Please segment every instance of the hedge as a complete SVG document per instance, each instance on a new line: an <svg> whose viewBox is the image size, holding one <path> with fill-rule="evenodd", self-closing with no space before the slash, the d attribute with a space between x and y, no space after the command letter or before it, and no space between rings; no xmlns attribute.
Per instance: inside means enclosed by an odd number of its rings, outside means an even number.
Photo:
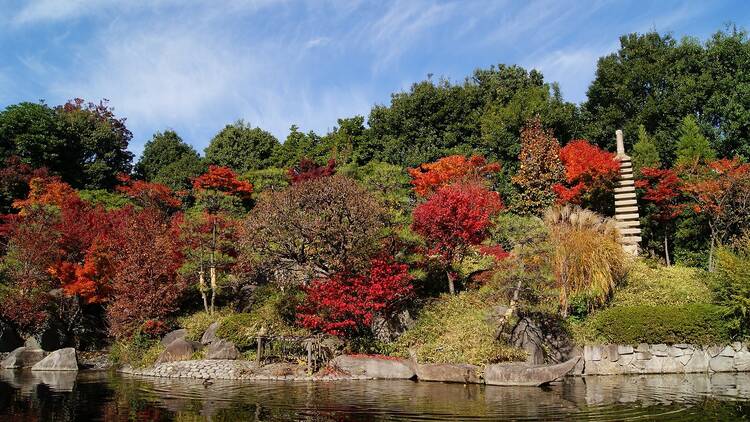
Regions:
<svg viewBox="0 0 750 422"><path fill-rule="evenodd" d="M590 317L587 323L596 336L607 342L620 344L657 343L673 344L678 343L685 343L706 345L724 343L730 340L730 323L725 319L730 309L716 305L695 303L682 305L665 305L657 306L649 305L617 306L603 310Z"/></svg>

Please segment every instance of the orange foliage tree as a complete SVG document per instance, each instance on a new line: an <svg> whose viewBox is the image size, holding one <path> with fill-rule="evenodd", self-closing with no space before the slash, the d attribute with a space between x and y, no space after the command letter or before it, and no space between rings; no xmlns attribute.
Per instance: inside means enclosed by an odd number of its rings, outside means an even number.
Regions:
<svg viewBox="0 0 750 422"><path fill-rule="evenodd" d="M518 198L513 207L521 214L539 214L555 203L556 195L553 190L554 185L563 181L564 169L560 157L560 146L558 141L553 135L551 131L542 127L540 119L537 117L529 121L521 133L521 151L519 156L520 166L518 171L512 180L518 189Z"/></svg>
<svg viewBox="0 0 750 422"><path fill-rule="evenodd" d="M484 157L478 155L474 155L468 158L462 155L452 155L440 159L431 163L426 163L414 168L408 169L408 173L413 178L411 182L415 193L422 197L428 197L442 187L452 183L461 182L477 181L501 171L499 163L487 163Z"/></svg>
<svg viewBox="0 0 750 422"><path fill-rule="evenodd" d="M615 154L603 150L591 144L585 140L573 140L560 150L560 158L565 170L565 178L564 182L553 185L553 189L557 197L557 202L561 204L570 203L601 211L611 202L606 195L611 192L619 173L619 164L615 159Z"/></svg>
<svg viewBox="0 0 750 422"><path fill-rule="evenodd" d="M719 244L740 233L743 227L747 227L750 222L750 169L750 164L744 163L738 158L732 159L722 159L711 161L702 169L701 174L684 183L683 191L692 201L692 206L695 212L706 215L710 231L709 271L714 271L714 262L713 258L715 247Z"/></svg>

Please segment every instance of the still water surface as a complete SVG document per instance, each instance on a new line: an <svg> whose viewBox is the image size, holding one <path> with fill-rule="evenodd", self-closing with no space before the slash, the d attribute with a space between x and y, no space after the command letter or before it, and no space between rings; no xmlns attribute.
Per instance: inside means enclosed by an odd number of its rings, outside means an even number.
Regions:
<svg viewBox="0 0 750 422"><path fill-rule="evenodd" d="M216 382L208 387L199 381L131 377L107 372L83 372L79 374L0 371L0 421L44 421L93 420L116 421L136 420L223 421L311 420L338 421L411 420L593 420L600 421L617 420L750 420L750 374L621 376L572 378L546 388L519 388L400 381L300 382Z"/></svg>

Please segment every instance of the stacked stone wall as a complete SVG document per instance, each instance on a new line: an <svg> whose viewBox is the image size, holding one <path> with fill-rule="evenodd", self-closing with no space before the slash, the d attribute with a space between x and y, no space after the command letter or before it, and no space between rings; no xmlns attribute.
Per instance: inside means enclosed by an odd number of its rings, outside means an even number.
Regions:
<svg viewBox="0 0 750 422"><path fill-rule="evenodd" d="M663 344L613 345L590 345L584 347L583 364L577 371L578 375L652 374L681 373L742 372L750 371L750 352L746 343L735 342L729 345L717 346L701 346L686 344L679 344L669 345Z"/></svg>

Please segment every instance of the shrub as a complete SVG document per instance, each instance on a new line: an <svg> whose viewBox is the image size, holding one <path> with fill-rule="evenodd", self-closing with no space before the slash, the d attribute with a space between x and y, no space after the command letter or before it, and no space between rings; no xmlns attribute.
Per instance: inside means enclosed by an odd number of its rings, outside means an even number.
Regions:
<svg viewBox="0 0 750 422"><path fill-rule="evenodd" d="M136 368L148 367L153 365L158 357L164 349L159 340L140 333L135 333L130 339L126 340L117 341L111 346L109 356L110 360L116 365L129 365Z"/></svg>
<svg viewBox="0 0 750 422"><path fill-rule="evenodd" d="M216 311L213 315L205 311L201 311L182 317L178 319L178 325L188 331L186 338L193 341L201 341L202 336L211 324L231 315L233 311L221 309Z"/></svg>
<svg viewBox="0 0 750 422"><path fill-rule="evenodd" d="M426 306L420 313L415 326L406 331L395 344L393 354L408 358L410 349L415 350L419 362L444 363L468 363L477 365L502 361L523 360L527 357L524 352L495 339L495 326L489 318L492 307L498 300L492 297L490 288L463 292L457 295L444 295Z"/></svg>
<svg viewBox="0 0 750 422"><path fill-rule="evenodd" d="M294 326L282 313L286 303L291 300L289 293L284 293L271 286L265 286L257 289L255 293L257 300L251 312L232 314L221 319L217 334L221 338L234 342L239 349L254 348L258 334L302 336L310 334L307 330Z"/></svg>
<svg viewBox="0 0 750 422"><path fill-rule="evenodd" d="M408 266L394 261L391 257L380 257L372 260L370 267L364 274L339 273L327 279L316 280L306 289L307 297L303 305L299 307L297 318L301 325L309 329L333 335L353 336L368 332L373 318L377 314L390 315L401 307L404 301L412 297L412 277L408 272Z"/></svg>
<svg viewBox="0 0 750 422"><path fill-rule="evenodd" d="M666 267L658 265L652 267L643 262L638 261L630 268L623 287L617 290L613 296L612 303L617 306L622 305L626 306L637 305L682 305L690 303L711 303L711 291L703 276L703 271L696 268L677 266Z"/></svg>
<svg viewBox="0 0 750 422"><path fill-rule="evenodd" d="M716 257L716 270L711 280L716 302L726 306L730 309L730 321L732 329L735 333L744 335L748 333L748 323L750 323L750 235L746 235L737 243L735 248L722 247L717 250Z"/></svg>
<svg viewBox="0 0 750 422"><path fill-rule="evenodd" d="M683 305L651 305L617 306L600 311L588 319L585 324L593 338L589 340L624 344L653 343L686 343L707 345L724 343L730 339L730 323L725 318L728 308L709 304L694 303Z"/></svg>

